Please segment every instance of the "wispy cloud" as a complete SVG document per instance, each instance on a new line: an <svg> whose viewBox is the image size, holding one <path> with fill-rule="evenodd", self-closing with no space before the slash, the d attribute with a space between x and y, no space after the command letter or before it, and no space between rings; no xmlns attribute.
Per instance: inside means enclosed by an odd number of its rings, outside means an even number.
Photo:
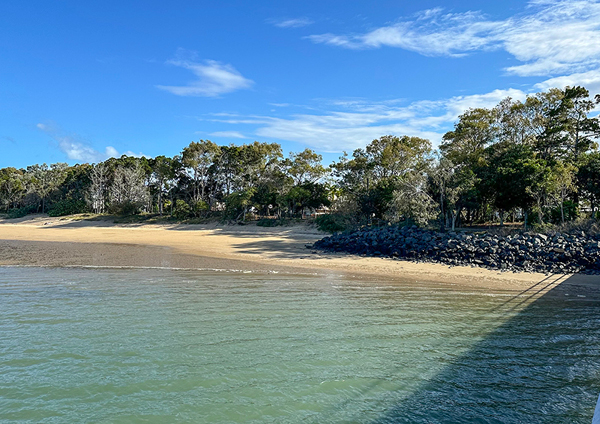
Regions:
<svg viewBox="0 0 600 424"><path fill-rule="evenodd" d="M211 133L209 135L214 137L229 138L245 139L249 137L247 137L241 133L237 131L219 131Z"/></svg>
<svg viewBox="0 0 600 424"><path fill-rule="evenodd" d="M537 89L541 91L547 90L554 87L563 88L567 86L582 86L589 90L591 95L600 94L600 69L599 69L589 71L580 73L575 73L552 78L539 83L534 86Z"/></svg>
<svg viewBox="0 0 600 424"><path fill-rule="evenodd" d="M444 133L451 129L460 115L470 108L491 108L507 97L522 101L530 94L556 87L561 88L579 85L586 87L591 95L600 94L600 69L550 78L534 85L528 91L512 88L495 90L485 93L456 96L446 99L417 101L410 103L403 99L394 99L383 101L371 101L359 98L331 99L318 99L318 107L308 107L304 109L318 109L319 113L290 114L286 117L243 115L228 113L213 113L208 120L235 125L245 125L249 127L246 133L252 131L256 136L296 142L307 145L324 152L339 152L345 150L349 151L364 146L372 140L386 134L417 136L431 140L434 145L438 145Z"/></svg>
<svg viewBox="0 0 600 424"><path fill-rule="evenodd" d="M231 65L212 60L208 60L201 62L197 62L193 60L176 59L167 61L168 64L190 70L197 78L183 86L175 86L157 85L156 87L176 95L185 96L215 97L238 90L250 88L254 83L253 81L244 77Z"/></svg>
<svg viewBox="0 0 600 424"><path fill-rule="evenodd" d="M272 19L268 21L277 27L282 28L299 28L308 26L314 23L313 21L304 17L299 18L289 19Z"/></svg>
<svg viewBox="0 0 600 424"><path fill-rule="evenodd" d="M107 146L103 152L97 150L84 141L80 136L74 134L70 135L65 134L63 130L55 124L51 123L40 123L36 124L37 128L49 136L58 143L58 148L65 154L68 159L83 163L94 163L103 161L111 157L120 157L121 155L113 146ZM127 151L122 154L129 156L134 156L138 157L145 156L141 153L137 154L131 151Z"/></svg>
<svg viewBox="0 0 600 424"><path fill-rule="evenodd" d="M211 120L232 125L254 125L256 136L296 142L308 145L324 152L339 152L365 146L370 141L383 135L390 134L417 136L429 139L435 144L439 143L443 134L452 127L458 116L471 107L493 107L506 97L524 100L526 95L523 91L512 89L496 90L489 93L466 96L459 96L437 101L421 101L408 104L402 100L396 100L381 102L372 102L358 99L331 101L326 103L333 109L321 114L299 114L284 118L252 115L248 116L229 114L214 114Z"/></svg>
<svg viewBox="0 0 600 424"><path fill-rule="evenodd" d="M596 0L565 0L561 1L530 1L524 12L503 20L493 20L480 12L446 13L440 8L425 10L409 20L404 20L360 34L321 34L308 36L311 41L352 49L380 48L384 46L401 48L430 56L460 56L478 51L503 49L523 64L506 67L508 73L524 76L545 76L568 72L583 72L600 66L600 3Z"/></svg>

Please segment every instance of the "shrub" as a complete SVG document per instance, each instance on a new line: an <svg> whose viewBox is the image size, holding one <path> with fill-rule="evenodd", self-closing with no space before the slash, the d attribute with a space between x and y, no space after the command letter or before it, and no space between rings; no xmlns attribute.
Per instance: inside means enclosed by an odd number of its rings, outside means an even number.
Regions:
<svg viewBox="0 0 600 424"><path fill-rule="evenodd" d="M257 226L266 227L274 227L282 225L284 225L284 223L282 220L276 219L263 218L263 219L258 220L256 223Z"/></svg>
<svg viewBox="0 0 600 424"><path fill-rule="evenodd" d="M110 204L108 208L108 212L112 214L119 215L136 215L140 213L143 205L139 202L134 202L128 200L121 202L115 202Z"/></svg>
<svg viewBox="0 0 600 424"><path fill-rule="evenodd" d="M189 218L191 210L190 206L187 202L183 201L185 200L177 199L174 206L173 211L173 216L177 219L182 220L188 218Z"/></svg>
<svg viewBox="0 0 600 424"><path fill-rule="evenodd" d="M209 207L208 203L202 200L198 200L198 201L192 203L190 210L195 216L199 216L209 209Z"/></svg>
<svg viewBox="0 0 600 424"><path fill-rule="evenodd" d="M317 228L321 231L332 233L345 231L351 229L352 227L350 220L346 216L339 214L327 214L325 215L321 215L316 218L315 221Z"/></svg>
<svg viewBox="0 0 600 424"><path fill-rule="evenodd" d="M26 207L16 208L12 209L8 211L7 216L8 219L12 219L19 218L23 217L31 213L35 213L38 209L34 206L24 206Z"/></svg>
<svg viewBox="0 0 600 424"><path fill-rule="evenodd" d="M76 214L88 212L87 203L83 200L68 199L64 199L53 203L48 212L48 216L55 217Z"/></svg>

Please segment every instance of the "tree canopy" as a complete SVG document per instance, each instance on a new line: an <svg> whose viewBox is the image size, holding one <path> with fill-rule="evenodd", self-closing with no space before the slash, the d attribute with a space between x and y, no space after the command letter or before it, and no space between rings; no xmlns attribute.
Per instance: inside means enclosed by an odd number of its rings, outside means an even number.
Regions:
<svg viewBox="0 0 600 424"><path fill-rule="evenodd" d="M594 217L600 204L600 154L597 141L600 134L600 124L595 109L600 100L582 87L566 87L533 94L522 101L506 98L493 107L469 109L459 116L452 130L444 134L438 150L434 150L430 141L419 137L384 135L341 157L329 166L323 164L322 156L310 149L284 155L280 144L257 142L240 145L220 145L208 140L192 141L175 157L159 156L153 158L124 156L93 164L40 164L21 169L10 167L0 169L0 209L14 216L34 212L46 212L57 215L81 212L132 214L145 212L185 219L193 217L217 216L241 220L250 215L266 217L293 217L328 207L335 214L344 215L352 225L370 224L379 220L437 224L443 228L492 220L503 221L508 216L538 224L564 222L584 213Z"/></svg>

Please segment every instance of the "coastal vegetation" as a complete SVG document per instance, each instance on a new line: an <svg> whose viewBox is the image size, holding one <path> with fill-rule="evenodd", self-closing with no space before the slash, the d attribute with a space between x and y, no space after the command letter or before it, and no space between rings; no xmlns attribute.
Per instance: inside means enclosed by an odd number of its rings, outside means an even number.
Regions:
<svg viewBox="0 0 600 424"><path fill-rule="evenodd" d="M442 230L494 221L502 225L508 221L541 228L553 224L564 224L583 216L596 219L600 205L600 156L597 140L600 135L600 122L593 112L600 100L582 87L568 87L532 94L522 101L506 98L493 108L472 108L460 115L454 129L446 133L438 149L434 150L430 141L419 137L385 135L342 157L328 167L324 166L320 155L309 149L284 156L280 144L255 142L250 144L221 146L207 140L192 142L175 157L158 156L154 158L125 156L94 164L40 164L21 169L10 167L0 169L0 210L12 218L36 212L59 216L86 212L127 216L149 214L174 220L217 219L239 222L260 218L263 226L277 225L264 220L296 218L319 212L317 223L323 230L340 231L371 224L400 222L411 225L438 227Z"/></svg>

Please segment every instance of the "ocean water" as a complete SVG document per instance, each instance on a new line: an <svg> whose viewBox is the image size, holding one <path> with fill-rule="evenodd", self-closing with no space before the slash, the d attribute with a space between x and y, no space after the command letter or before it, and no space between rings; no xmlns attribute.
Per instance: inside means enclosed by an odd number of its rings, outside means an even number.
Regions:
<svg viewBox="0 0 600 424"><path fill-rule="evenodd" d="M0 267L0 423L590 423L600 386L600 303L565 292L555 296L532 297L537 288L524 293L489 293L448 286L319 276L182 270Z"/></svg>

